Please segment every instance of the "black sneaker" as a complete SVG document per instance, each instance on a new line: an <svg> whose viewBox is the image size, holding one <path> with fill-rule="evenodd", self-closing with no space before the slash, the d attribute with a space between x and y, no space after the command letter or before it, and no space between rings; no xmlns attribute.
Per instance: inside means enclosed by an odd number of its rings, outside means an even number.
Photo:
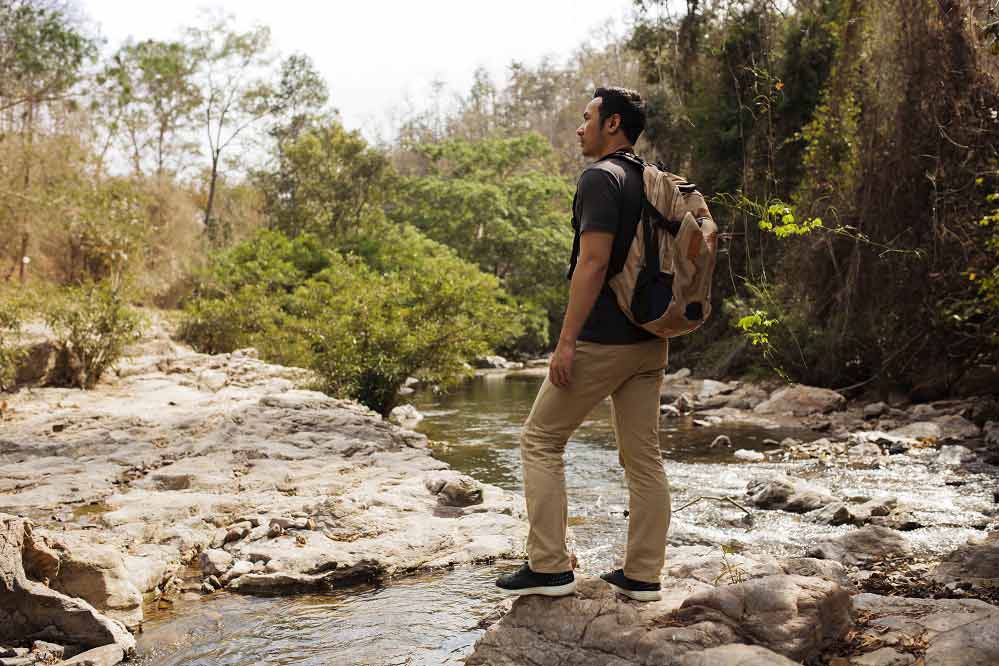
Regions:
<svg viewBox="0 0 999 666"><path fill-rule="evenodd" d="M611 572L603 574L600 577L614 588L619 593L639 601L656 601L661 599L661 587L660 583L647 583L631 579L625 576L622 569L618 569Z"/></svg>
<svg viewBox="0 0 999 666"><path fill-rule="evenodd" d="M555 597L568 595L574 593L576 589L576 583L572 571L552 574L533 572L527 562L516 573L501 575L495 584L509 596L540 595Z"/></svg>

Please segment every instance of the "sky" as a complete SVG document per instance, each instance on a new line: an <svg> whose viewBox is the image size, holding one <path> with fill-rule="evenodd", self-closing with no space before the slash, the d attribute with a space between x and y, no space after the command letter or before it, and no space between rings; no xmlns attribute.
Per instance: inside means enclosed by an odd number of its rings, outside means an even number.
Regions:
<svg viewBox="0 0 999 666"><path fill-rule="evenodd" d="M360 129L369 139L388 138L402 113L427 106L433 81L442 81L449 92L466 92L476 68L483 65L500 84L512 60L534 65L548 54L562 62L604 25L622 33L632 13L633 0L506 0L498 3L481 0L368 0L312 2L301 0L247 0L207 3L202 0L170 0L166 3L129 0L79 0L85 13L97 26L111 51L126 39L168 39L177 37L182 27L196 24L202 8L222 9L235 16L235 27L245 28L258 23L270 27L275 48L283 54L302 52L310 56L329 84L332 105L337 108L347 129Z"/></svg>

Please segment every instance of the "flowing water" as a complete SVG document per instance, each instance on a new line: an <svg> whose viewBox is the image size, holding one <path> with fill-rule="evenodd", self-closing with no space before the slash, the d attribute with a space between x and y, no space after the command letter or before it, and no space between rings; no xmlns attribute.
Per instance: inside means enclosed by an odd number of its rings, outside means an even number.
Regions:
<svg viewBox="0 0 999 666"><path fill-rule="evenodd" d="M429 665L461 663L482 631L477 625L501 600L492 583L497 574L519 567L519 562L500 562L493 565L468 566L396 579L382 586L355 588L325 594L272 598L247 597L220 593L178 605L169 612L150 611L139 641L140 662L149 666L252 666ZM735 449L770 450L775 446L763 440L792 436L813 440L809 431L771 430L747 426L697 427L688 417L664 422L660 439L673 495L674 510L701 496L741 498L749 478L783 473L814 479L844 498L893 496L913 507L927 527L908 534L917 548L938 553L965 542L975 531L967 526L980 520L992 501L985 479L969 475L945 485L949 469L924 464L904 456L892 456L890 464L826 465L818 461L746 463L733 456ZM419 392L412 401L427 418L418 428L435 441L435 455L460 471L517 493L522 490L517 437L541 382L539 378L498 374L481 376L447 395ZM595 410L569 443L566 456L573 548L583 572L597 573L618 564L625 538L627 496L609 418L608 403ZM756 511L754 526L745 526L738 506L703 499L673 514L669 543L726 546L777 555L798 554L816 538L849 529L816 525L781 511ZM719 433L730 436L733 447L709 447Z"/></svg>

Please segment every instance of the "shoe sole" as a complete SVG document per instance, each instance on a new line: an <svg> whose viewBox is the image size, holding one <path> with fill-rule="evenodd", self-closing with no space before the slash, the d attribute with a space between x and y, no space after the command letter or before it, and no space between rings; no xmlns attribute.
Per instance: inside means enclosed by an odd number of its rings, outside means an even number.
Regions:
<svg viewBox="0 0 999 666"><path fill-rule="evenodd" d="M542 586L529 588L515 589L498 588L507 596L517 596L538 595L554 597L566 596L572 594L576 591L576 581L560 586Z"/></svg>
<svg viewBox="0 0 999 666"><path fill-rule="evenodd" d="M632 599L639 601L657 601L661 599L661 591L642 591L628 590L618 586L605 580L605 582L613 588L619 593Z"/></svg>

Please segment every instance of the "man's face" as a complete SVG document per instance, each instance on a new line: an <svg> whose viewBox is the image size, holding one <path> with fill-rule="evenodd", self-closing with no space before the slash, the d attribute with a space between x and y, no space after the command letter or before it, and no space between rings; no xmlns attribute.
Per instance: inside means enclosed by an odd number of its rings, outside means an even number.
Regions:
<svg viewBox="0 0 999 666"><path fill-rule="evenodd" d="M605 148L608 143L608 133L603 123L601 123L599 110L603 98L595 97L587 105L584 111L582 124L578 127L576 132L580 143L582 155L587 158L596 159L602 157L605 153ZM607 126L612 124L613 118L608 118Z"/></svg>

